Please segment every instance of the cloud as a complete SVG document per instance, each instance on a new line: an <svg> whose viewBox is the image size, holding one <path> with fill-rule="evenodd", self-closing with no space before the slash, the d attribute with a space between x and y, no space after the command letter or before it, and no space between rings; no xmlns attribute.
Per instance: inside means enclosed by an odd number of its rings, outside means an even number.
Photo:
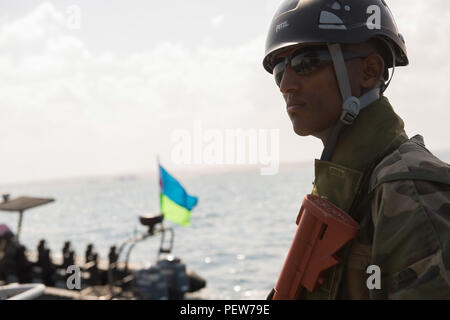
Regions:
<svg viewBox="0 0 450 320"><path fill-rule="evenodd" d="M211 19L210 21L213 26L213 27L217 28L223 25L225 21L225 16L223 13L212 18Z"/></svg>
<svg viewBox="0 0 450 320"><path fill-rule="evenodd" d="M425 136L425 141L430 149L444 149L450 147L447 137L450 133L445 122L450 118L450 110L448 106L448 75L450 71L450 64L448 60L448 53L450 49L448 38L450 31L450 6L446 0L417 1L395 0L388 3L395 17L399 30L405 37L410 62L409 66L397 69L390 89L388 89L387 95L391 97L394 107L405 120L407 130L410 135L419 133Z"/></svg>
<svg viewBox="0 0 450 320"><path fill-rule="evenodd" d="M293 134L290 122L284 110L284 104L271 76L264 71L261 64L264 52L264 34L236 46L215 48L204 45L188 48L181 43L169 42L158 43L150 50L126 54L91 51L85 40L68 28L63 13L50 4L44 3L19 19L5 23L0 28L0 102L3 121L0 127L0 157L2 161L0 181L51 178L55 177L149 171L153 169L154 156L158 153L162 159L171 159L171 133L178 128L191 129L195 120L202 120L203 128L243 128L280 129L280 161L297 161L309 159L319 156L322 146L315 138L302 139ZM408 134L422 133L430 149L443 149L449 146L447 124L450 114L447 101L449 65L446 58L450 48L446 37L450 31L449 6L445 0L435 0L416 2L397 0L390 3L400 29L407 41L411 65L406 68L399 68L387 93L396 110L405 120ZM224 15L218 15L210 21L218 26L224 23ZM266 1L265 7L272 10L276 1Z"/></svg>
<svg viewBox="0 0 450 320"><path fill-rule="evenodd" d="M7 119L0 128L0 146L2 162L0 181L21 180L122 172L144 172L153 169L152 161L158 152L163 158L170 159L171 133L178 128L191 128L195 120L201 119L205 128L275 128L279 126L266 108L268 97L260 94L262 88L272 88L272 81L261 68L263 37L230 49L213 49L203 46L190 50L180 44L168 42L158 44L152 50L119 56L113 52L93 53L66 25L62 14L50 4L44 3L25 16L2 27L0 31L0 87L0 100L3 116ZM275 90L271 96L278 104L280 99ZM218 16L215 23L223 23L223 16ZM279 116L280 122L285 124L285 117Z"/></svg>

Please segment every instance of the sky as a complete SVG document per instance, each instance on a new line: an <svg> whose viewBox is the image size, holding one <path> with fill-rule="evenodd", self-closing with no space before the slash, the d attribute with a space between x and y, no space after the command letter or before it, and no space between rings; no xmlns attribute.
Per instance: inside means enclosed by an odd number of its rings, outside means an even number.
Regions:
<svg viewBox="0 0 450 320"><path fill-rule="evenodd" d="M284 101L271 76L262 67L265 37L271 19L280 1L270 0L223 1L209 0L180 1L66 0L45 1L31 0L0 0L0 184L24 181L93 176L149 173L156 169L156 155L166 167L188 169L201 166L182 166L173 160L174 132L181 130L194 132L196 125L223 133L227 130L252 129L277 130L279 137L279 161L284 162L310 161L319 157L323 147L320 141L312 137L303 138L295 135L285 109ZM386 93L397 113L404 119L408 135L422 134L428 148L434 151L449 149L449 126L450 112L448 100L450 65L448 60L450 25L450 4L448 0L432 0L422 1L393 0L387 1L406 40L410 62L408 67L397 69L392 84Z"/></svg>

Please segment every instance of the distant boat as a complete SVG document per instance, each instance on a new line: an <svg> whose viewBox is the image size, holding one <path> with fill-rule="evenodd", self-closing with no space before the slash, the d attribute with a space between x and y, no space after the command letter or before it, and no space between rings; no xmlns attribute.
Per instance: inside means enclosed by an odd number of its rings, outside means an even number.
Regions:
<svg viewBox="0 0 450 320"><path fill-rule="evenodd" d="M194 272L188 270L182 260L171 255L174 241L174 230L163 226L164 218L163 214L149 215L143 215L139 217L140 223L149 228L146 232L124 242L118 249L113 245L110 249L108 260L100 260L92 244L88 245L84 259L76 257L69 241L65 241L61 257L51 254L44 240L40 241L37 252L30 252L19 242L19 238L23 221L23 215L25 211L55 201L51 199L28 197L22 197L10 200L8 195L4 195L0 210L19 213L19 221L16 235L5 225L0 225L0 297L23 299L140 299L150 300L185 299L191 294L200 290L206 286L206 281ZM159 235L161 235L161 240L156 262L149 268L142 268L138 265L129 264L129 259L131 252L137 243ZM79 279L80 286L71 290L67 289L71 274L66 271L71 266L80 271ZM118 260L125 253L125 261ZM44 290L42 284L46 286ZM168 233L170 237L166 238Z"/></svg>

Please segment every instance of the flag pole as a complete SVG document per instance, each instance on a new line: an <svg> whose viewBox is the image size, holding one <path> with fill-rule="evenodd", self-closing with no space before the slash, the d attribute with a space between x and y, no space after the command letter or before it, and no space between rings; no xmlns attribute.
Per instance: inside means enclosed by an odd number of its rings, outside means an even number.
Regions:
<svg viewBox="0 0 450 320"><path fill-rule="evenodd" d="M156 156L157 164L157 173L158 179L159 191L158 195L159 201L159 206L160 214L162 214L161 203L161 191L162 193L161 186L161 180L160 163L160 159L159 155Z"/></svg>

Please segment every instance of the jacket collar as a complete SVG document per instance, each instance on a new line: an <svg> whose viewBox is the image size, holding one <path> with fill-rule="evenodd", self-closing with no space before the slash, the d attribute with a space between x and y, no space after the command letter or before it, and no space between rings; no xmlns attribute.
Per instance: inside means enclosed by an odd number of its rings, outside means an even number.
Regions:
<svg viewBox="0 0 450 320"><path fill-rule="evenodd" d="M387 98L383 97L364 109L363 109L353 124L343 129L335 148L331 161L315 160L315 180L312 194L327 199L344 211L349 212L361 188L365 186L365 180L375 164L388 154L396 149L402 143L408 139L404 130L404 124L401 118L395 114Z"/></svg>
<svg viewBox="0 0 450 320"><path fill-rule="evenodd" d="M404 122L394 111L386 96L381 98L362 110L352 125L344 127L342 131L332 157L331 162L356 170L363 171L381 154L388 148L394 139L399 136L403 136L408 139L404 129Z"/></svg>

